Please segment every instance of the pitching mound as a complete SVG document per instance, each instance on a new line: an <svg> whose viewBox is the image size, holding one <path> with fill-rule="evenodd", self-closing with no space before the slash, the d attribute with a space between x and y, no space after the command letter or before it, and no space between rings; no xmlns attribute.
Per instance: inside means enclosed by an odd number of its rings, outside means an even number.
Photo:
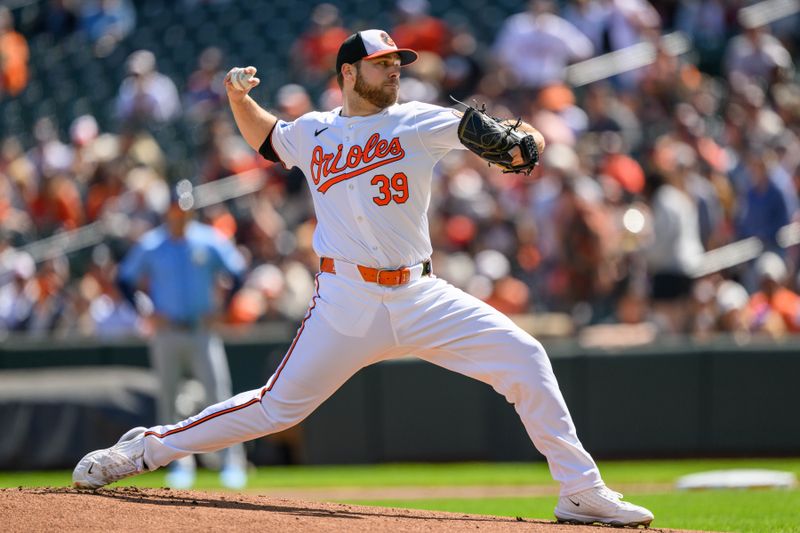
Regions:
<svg viewBox="0 0 800 533"><path fill-rule="evenodd" d="M464 531L574 533L619 531L605 527L562 525L547 521L361 506L280 499L252 494L222 493L125 487L89 492L66 488L34 488L0 489L0 523L4 532L58 531L136 532L149 531L199 531L364 532L426 532L435 531L458 532ZM656 532L674 530L651 529Z"/></svg>

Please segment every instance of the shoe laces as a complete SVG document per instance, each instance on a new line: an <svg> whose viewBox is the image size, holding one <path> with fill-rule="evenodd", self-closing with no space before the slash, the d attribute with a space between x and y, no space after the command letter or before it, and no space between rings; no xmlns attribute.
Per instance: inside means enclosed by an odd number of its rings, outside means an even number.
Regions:
<svg viewBox="0 0 800 533"><path fill-rule="evenodd" d="M600 488L599 493L603 496L613 500L620 500L623 498L623 494L612 490L606 486Z"/></svg>
<svg viewBox="0 0 800 533"><path fill-rule="evenodd" d="M134 439L120 443L107 452L109 460L105 461L102 466L107 475L116 477L121 476L126 477L132 473L138 472L143 464L142 459L142 453L137 448L139 443L134 442Z"/></svg>
<svg viewBox="0 0 800 533"><path fill-rule="evenodd" d="M117 454L117 456L113 462L109 462L103 465L103 469L109 477L127 476L130 472L136 472L138 468L135 460Z"/></svg>

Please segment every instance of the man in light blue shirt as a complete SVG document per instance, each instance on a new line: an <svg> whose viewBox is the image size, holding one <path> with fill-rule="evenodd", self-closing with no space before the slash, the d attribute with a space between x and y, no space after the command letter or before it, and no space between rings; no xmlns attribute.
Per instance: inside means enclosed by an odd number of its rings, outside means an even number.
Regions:
<svg viewBox="0 0 800 533"><path fill-rule="evenodd" d="M158 374L161 384L158 401L158 419L176 421L184 416L176 412L176 402L184 368L188 366L196 379L201 382L205 390L207 403L216 403L232 396L230 373L222 340L213 328L234 294L241 287L246 261L233 244L211 226L193 220L193 198L189 191L181 195L174 194L162 225L145 234L129 251L119 268L118 283L124 295L133 303L136 289L144 286L153 304L151 319L155 329L149 344L151 364ZM222 483L231 488L242 488L246 483L246 458L242 444L223 450ZM189 456L187 460L177 461L167 474L167 483L174 488L188 488L194 483L195 465L193 457ZM229 277L231 284L221 312L215 298L217 282L220 275Z"/></svg>

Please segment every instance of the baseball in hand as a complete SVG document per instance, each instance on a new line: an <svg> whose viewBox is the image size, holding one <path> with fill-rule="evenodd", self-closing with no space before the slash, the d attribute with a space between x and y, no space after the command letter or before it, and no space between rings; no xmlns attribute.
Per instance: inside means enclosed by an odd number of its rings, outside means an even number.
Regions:
<svg viewBox="0 0 800 533"><path fill-rule="evenodd" d="M254 78L256 71L255 67L250 66L243 68L236 67L231 70L230 82L235 88L242 91L246 91L258 84L259 80Z"/></svg>

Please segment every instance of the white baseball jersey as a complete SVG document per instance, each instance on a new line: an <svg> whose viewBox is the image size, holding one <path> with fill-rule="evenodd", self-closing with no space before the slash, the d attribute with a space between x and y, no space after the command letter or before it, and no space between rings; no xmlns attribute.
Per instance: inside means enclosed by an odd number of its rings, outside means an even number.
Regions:
<svg viewBox="0 0 800 533"><path fill-rule="evenodd" d="M456 134L460 118L452 109L418 102L392 105L378 114L364 117L340 116L340 107L329 112L311 112L292 122L278 121L271 135L272 148L287 168L298 166L307 177L318 221L312 245L318 255L378 268L394 268L415 264L429 258L432 252L427 216L430 199L432 168L451 149L464 149Z"/></svg>
<svg viewBox="0 0 800 533"><path fill-rule="evenodd" d="M341 117L338 111L310 113L291 123L278 121L271 135L271 149L287 167L298 166L307 177L319 221L313 242L317 254L334 259L335 269L319 272L309 309L279 367L262 388L242 393L177 424L151 427L146 433L144 459L151 470L191 454L211 451L285 429L304 419L358 370L373 363L412 354L424 360L487 383L513 403L535 446L547 457L553 477L560 482L562 494L567 495L604 484L593 460L581 446L543 346L499 311L420 268L431 252L427 218L433 165L449 150L462 147L456 133L459 117L450 109L414 102L394 106L368 117ZM366 280L357 265L387 269L406 266L412 271L407 282L389 287Z"/></svg>

